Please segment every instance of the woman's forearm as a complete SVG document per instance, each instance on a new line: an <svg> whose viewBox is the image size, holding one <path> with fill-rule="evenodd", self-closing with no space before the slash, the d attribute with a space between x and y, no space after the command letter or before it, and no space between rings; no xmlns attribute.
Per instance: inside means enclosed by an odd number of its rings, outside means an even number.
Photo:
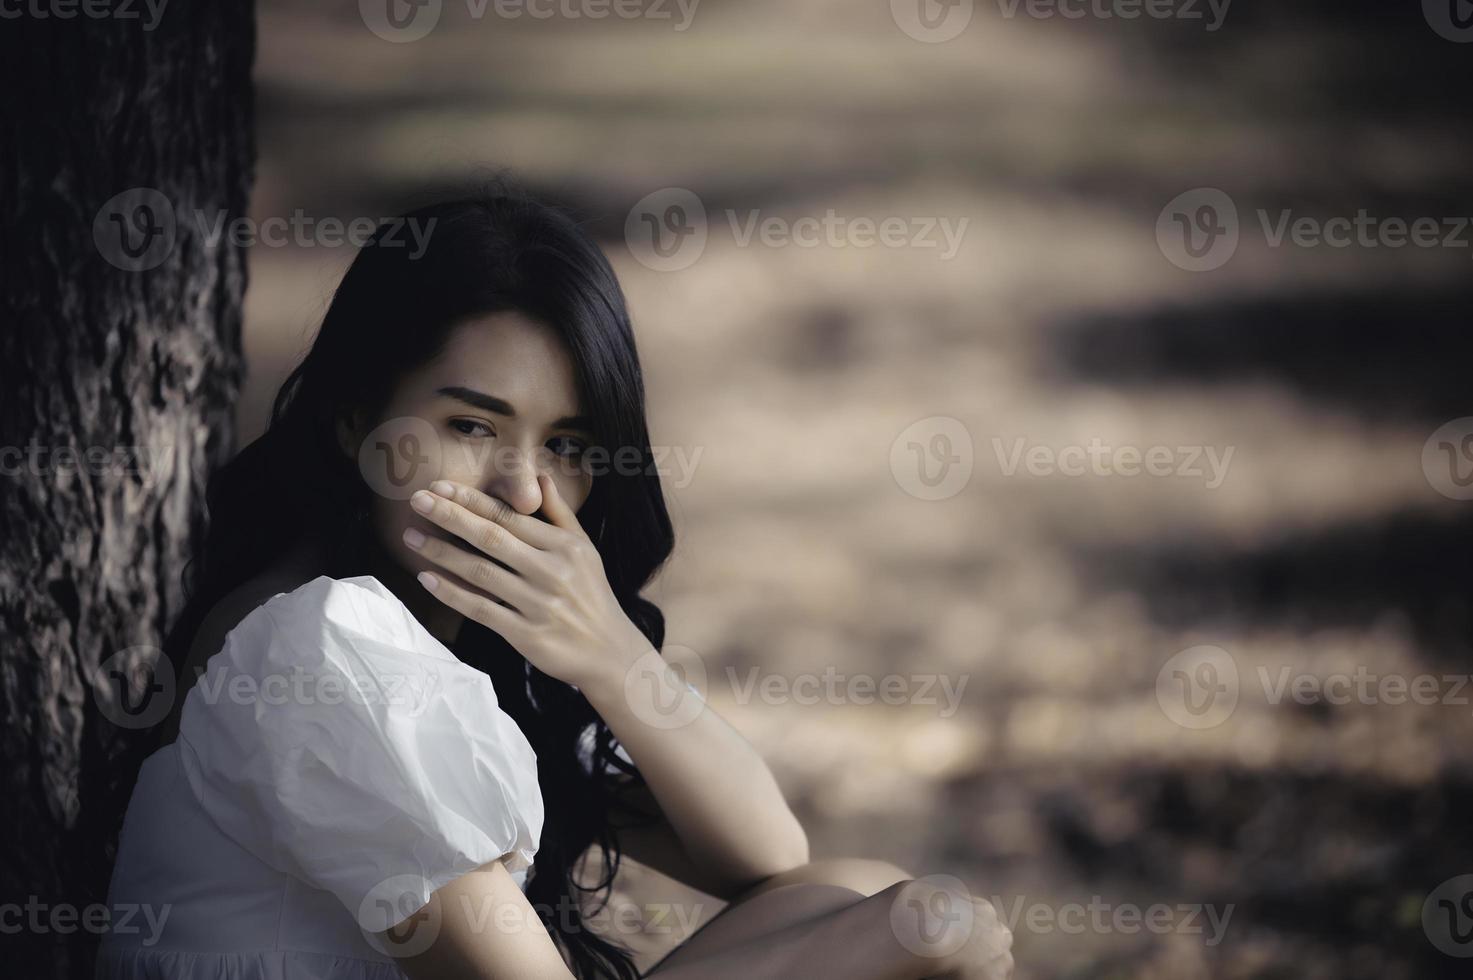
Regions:
<svg viewBox="0 0 1473 980"><path fill-rule="evenodd" d="M807 836L785 801L769 767L752 746L713 709L696 699L676 673L649 645L630 642L607 670L581 690L632 758L690 858L737 889L808 861Z"/></svg>

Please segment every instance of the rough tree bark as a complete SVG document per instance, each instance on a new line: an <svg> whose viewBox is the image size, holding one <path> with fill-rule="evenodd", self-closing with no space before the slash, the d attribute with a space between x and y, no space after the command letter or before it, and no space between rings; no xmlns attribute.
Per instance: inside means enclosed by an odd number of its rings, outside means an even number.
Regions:
<svg viewBox="0 0 1473 980"><path fill-rule="evenodd" d="M104 902L117 821L131 789L142 740L123 708L136 707L107 668L126 663L136 684L182 604L182 579L202 525L204 481L231 448L231 410L241 375L240 330L245 254L226 239L209 240L215 217L245 215L254 161L251 72L256 43L251 0L26 2L0 15L0 715L0 904L21 905L21 933L6 935L5 974L29 977L88 976L98 932L82 925L88 905Z"/></svg>

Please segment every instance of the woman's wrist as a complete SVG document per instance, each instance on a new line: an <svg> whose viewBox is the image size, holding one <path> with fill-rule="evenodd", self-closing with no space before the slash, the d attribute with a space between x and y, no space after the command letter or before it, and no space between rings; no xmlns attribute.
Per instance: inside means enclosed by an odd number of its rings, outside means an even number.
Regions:
<svg viewBox="0 0 1473 980"><path fill-rule="evenodd" d="M590 660L586 673L575 681L575 685L596 708L598 702L607 703L610 698L623 698L627 676L643 658L659 654L645 636L631 623Z"/></svg>

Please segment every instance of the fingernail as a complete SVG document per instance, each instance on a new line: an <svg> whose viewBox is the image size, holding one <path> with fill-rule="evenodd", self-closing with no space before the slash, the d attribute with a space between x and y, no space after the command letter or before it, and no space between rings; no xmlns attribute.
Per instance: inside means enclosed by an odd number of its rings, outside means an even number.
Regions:
<svg viewBox="0 0 1473 980"><path fill-rule="evenodd" d="M432 495L424 490L414 492L410 500L412 508L418 512L426 514L432 510L434 505L434 499Z"/></svg>
<svg viewBox="0 0 1473 980"><path fill-rule="evenodd" d="M403 540L406 545L413 549L418 549L422 547L426 540L426 536L416 528L410 527L403 532Z"/></svg>
<svg viewBox="0 0 1473 980"><path fill-rule="evenodd" d="M434 493L440 496L449 498L454 496L454 485L447 481L440 480L432 483L429 489Z"/></svg>
<svg viewBox="0 0 1473 980"><path fill-rule="evenodd" d="M417 580L428 590L433 592L438 587L439 582L436 576L428 572L422 572L417 575Z"/></svg>

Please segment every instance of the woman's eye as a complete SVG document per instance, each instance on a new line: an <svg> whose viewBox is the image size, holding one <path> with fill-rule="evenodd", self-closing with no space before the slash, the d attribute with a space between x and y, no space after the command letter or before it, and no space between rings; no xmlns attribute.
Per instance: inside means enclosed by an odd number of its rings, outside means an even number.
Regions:
<svg viewBox="0 0 1473 980"><path fill-rule="evenodd" d="M477 437L489 436L494 434L490 426L481 421L469 419L454 419L449 422L450 427L463 435Z"/></svg>
<svg viewBox="0 0 1473 980"><path fill-rule="evenodd" d="M549 441L548 446L558 455L566 457L575 457L584 452L587 447L583 441L572 437L558 436Z"/></svg>

